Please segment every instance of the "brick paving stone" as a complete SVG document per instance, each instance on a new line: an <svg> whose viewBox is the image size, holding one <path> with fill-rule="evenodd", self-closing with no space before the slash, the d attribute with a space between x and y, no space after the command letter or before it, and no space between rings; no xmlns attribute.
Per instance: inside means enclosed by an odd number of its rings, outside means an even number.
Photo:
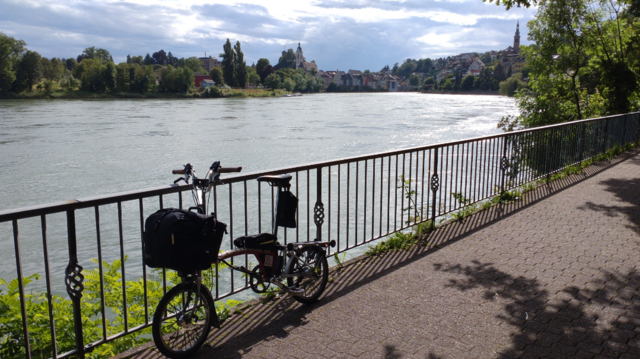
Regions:
<svg viewBox="0 0 640 359"><path fill-rule="evenodd" d="M602 164L597 164L585 170L588 176L574 176L539 187L512 204L495 207L458 222L443 226L427 236L426 241L439 244L437 248L419 245L408 251L391 253L382 257L351 262L341 272L334 272L326 292L318 303L306 307L285 296L268 305L256 303L242 316L232 316L221 330L213 330L208 343L194 358L422 358L436 359L453 358L640 358L640 233L640 154L636 153ZM160 358L158 351L148 350L133 356L138 359Z"/></svg>

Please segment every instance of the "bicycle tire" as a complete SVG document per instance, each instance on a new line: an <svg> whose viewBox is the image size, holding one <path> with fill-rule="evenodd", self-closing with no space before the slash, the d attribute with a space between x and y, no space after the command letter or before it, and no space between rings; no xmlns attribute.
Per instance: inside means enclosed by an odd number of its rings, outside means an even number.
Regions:
<svg viewBox="0 0 640 359"><path fill-rule="evenodd" d="M195 298L194 293L195 283L180 283L165 294L159 303L153 316L152 335L157 348L162 354L172 359L185 358L195 353L206 341L210 328L212 307L206 287L202 284L199 296L202 304L194 307L192 303ZM167 317L163 316L166 311Z"/></svg>
<svg viewBox="0 0 640 359"><path fill-rule="evenodd" d="M292 297L297 301L304 304L311 304L317 301L324 291L328 280L328 264L326 256L323 251L318 248L306 248L303 249L298 261L295 263L292 272L303 272L306 266L315 265L315 261L320 261L320 268L316 269L316 274L312 277L301 277L287 278L287 285L290 287L295 286L295 288L304 290L304 294L297 294Z"/></svg>

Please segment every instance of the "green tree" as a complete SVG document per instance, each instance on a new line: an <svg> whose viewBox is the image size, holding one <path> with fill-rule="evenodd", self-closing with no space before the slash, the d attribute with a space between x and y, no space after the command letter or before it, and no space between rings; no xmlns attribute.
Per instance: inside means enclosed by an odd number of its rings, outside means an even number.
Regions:
<svg viewBox="0 0 640 359"><path fill-rule="evenodd" d="M288 91L293 91L296 86L296 84L291 78L287 78L283 83L283 87Z"/></svg>
<svg viewBox="0 0 640 359"><path fill-rule="evenodd" d="M474 88L475 76L473 75L468 75L463 78L463 79L460 85L460 90L465 91L470 91Z"/></svg>
<svg viewBox="0 0 640 359"><path fill-rule="evenodd" d="M217 85L222 85L224 84L224 80L222 71L220 67L215 67L210 71L209 75L213 78L212 79L216 84Z"/></svg>
<svg viewBox="0 0 640 359"><path fill-rule="evenodd" d="M98 60L103 63L114 62L110 54L107 50L101 48L97 48L93 46L85 49L79 57L81 57L81 60L88 59ZM77 61L80 62L82 61Z"/></svg>
<svg viewBox="0 0 640 359"><path fill-rule="evenodd" d="M265 85L274 90L279 89L281 85L280 77L275 73L271 73L273 74L268 75L265 80Z"/></svg>
<svg viewBox="0 0 640 359"><path fill-rule="evenodd" d="M283 53L283 55L279 58L278 63L274 68L277 71L281 69L289 68L291 69L295 69L296 55L293 49L288 49L287 51Z"/></svg>
<svg viewBox="0 0 640 359"><path fill-rule="evenodd" d="M154 60L153 59L150 55L148 52L144 58L143 63L145 65L152 65L154 64Z"/></svg>
<svg viewBox="0 0 640 359"><path fill-rule="evenodd" d="M68 58L65 62L65 66L67 70L72 71L73 71L78 63L77 63L76 59L72 58Z"/></svg>
<svg viewBox="0 0 640 359"><path fill-rule="evenodd" d="M513 97L516 92L526 87L526 84L522 80L522 73L516 73L508 79L504 81L499 84L500 88L499 90L501 95L506 96Z"/></svg>
<svg viewBox="0 0 640 359"><path fill-rule="evenodd" d="M267 75L263 77L262 74L265 69L270 66L270 63L268 59L264 58L260 58L257 63L255 68L256 72L260 77L263 82Z"/></svg>
<svg viewBox="0 0 640 359"><path fill-rule="evenodd" d="M103 76L106 89L111 90L115 90L116 88L116 77L117 73L115 64L112 62L108 62L105 67L102 74Z"/></svg>
<svg viewBox="0 0 640 359"><path fill-rule="evenodd" d="M248 77L248 81L253 84L256 85L260 84L261 80L256 71L255 67L247 67Z"/></svg>
<svg viewBox="0 0 640 359"><path fill-rule="evenodd" d="M219 55L222 59L222 64L223 76L226 84L233 87L236 82L236 69L235 65L236 61L235 59L236 55L232 46L228 38L226 42L223 46L223 52Z"/></svg>
<svg viewBox="0 0 640 359"><path fill-rule="evenodd" d="M248 75L246 63L244 60L244 55L241 49L241 43L237 40L234 50L236 55L235 58L235 64L236 82L234 85L242 88L246 87L248 80Z"/></svg>
<svg viewBox="0 0 640 359"><path fill-rule="evenodd" d="M22 56L25 50L26 44L23 40L17 40L4 34L5 33L0 32L0 94L4 92L10 91L12 85L16 80L15 72L20 56Z"/></svg>
<svg viewBox="0 0 640 359"><path fill-rule="evenodd" d="M414 74L412 74L409 78L409 83L413 86L419 86L420 82L420 78L418 75Z"/></svg>
<svg viewBox="0 0 640 359"><path fill-rule="evenodd" d="M40 80L42 73L41 56L36 52L27 50L18 63L16 71L16 80L15 84L16 92L21 92L25 90L32 91L32 88L35 83Z"/></svg>
<svg viewBox="0 0 640 359"><path fill-rule="evenodd" d="M190 57L184 60L184 67L190 68L192 72L197 73L206 74L206 69L205 71L202 67L202 62L196 57Z"/></svg>

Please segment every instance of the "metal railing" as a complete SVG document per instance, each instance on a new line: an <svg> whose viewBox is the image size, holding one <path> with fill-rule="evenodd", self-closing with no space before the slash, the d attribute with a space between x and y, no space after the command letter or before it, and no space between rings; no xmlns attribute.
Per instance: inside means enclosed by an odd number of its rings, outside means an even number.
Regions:
<svg viewBox="0 0 640 359"><path fill-rule="evenodd" d="M549 126L454 142L432 145L246 174L224 179L225 184L213 188L213 208L219 218L230 226L222 248L232 248L233 237L257 233L270 228L274 205L274 190L255 181L259 175L289 173L293 174L291 191L299 198L298 228L282 230L282 242L336 239L336 252L343 252L429 220L433 220L556 172L607 151L614 146L623 146L640 140L640 115L634 113ZM172 185L156 188L0 212L0 229L15 251L16 281L14 286L20 307L21 338L6 338L8 331L0 325L0 340L13 340L22 346L15 356L31 358L35 342L30 336L35 326L48 325L49 344L44 355L56 358L82 356L100 345L148 328L155 305L148 292L161 280L163 293L167 290L168 272L150 273L142 263L141 237L146 216L165 206L189 207L191 203L183 203L183 193L189 187ZM231 270L218 274L213 270L210 279L214 284L214 298L221 299L248 288L247 279L235 276ZM33 301L25 290L25 267L36 268L34 263L43 263L45 288L35 288L46 294ZM55 305L64 290L70 299L73 325L62 331L62 309ZM86 275L91 275L100 286L93 288L96 296L83 299ZM28 315L35 303L46 308L46 315L36 320ZM58 336L75 337L73 348L58 347ZM106 272L115 270L120 277L116 283L105 283ZM86 317L101 328L86 328ZM92 308L83 307L83 300L92 302ZM135 284L142 288L142 295L134 290ZM108 323L119 322L115 329ZM109 260L116 261L106 269Z"/></svg>

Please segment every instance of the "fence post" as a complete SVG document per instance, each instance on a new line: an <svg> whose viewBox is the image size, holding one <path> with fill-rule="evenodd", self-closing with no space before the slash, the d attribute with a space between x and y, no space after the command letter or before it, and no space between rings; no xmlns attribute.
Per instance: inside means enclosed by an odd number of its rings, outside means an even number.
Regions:
<svg viewBox="0 0 640 359"><path fill-rule="evenodd" d="M432 217L433 225L435 225L436 213L437 198L436 197L439 186L439 178L437 173L438 169L438 148L436 146L434 156L434 165L433 174L430 181L430 187L432 191L433 195L432 204Z"/></svg>
<svg viewBox="0 0 640 359"><path fill-rule="evenodd" d="M314 222L317 228L316 240L321 241L322 235L322 225L324 221L324 206L322 202L322 170L320 166L317 170L317 198L314 209Z"/></svg>
<svg viewBox="0 0 640 359"><path fill-rule="evenodd" d="M76 348L78 352L77 358L85 358L85 353L83 341L82 318L80 301L82 296L82 292L84 288L83 283L84 277L82 273L83 267L79 265L77 258L77 245L75 219L75 211L72 209L67 211L67 224L68 238L69 262L65 272L65 279L66 289L72 301L74 320L74 329L76 340Z"/></svg>
<svg viewBox="0 0 640 359"><path fill-rule="evenodd" d="M640 116L637 112L635 115L636 121L637 134L636 137L636 143L640 143Z"/></svg>
<svg viewBox="0 0 640 359"><path fill-rule="evenodd" d="M609 118L605 121L604 138L602 152L602 154L606 153L607 150L608 136Z"/></svg>
<svg viewBox="0 0 640 359"><path fill-rule="evenodd" d="M580 148L579 157L579 162L582 162L584 159L585 136L586 126L586 124L585 123L581 123L581 133L579 143Z"/></svg>
<svg viewBox="0 0 640 359"><path fill-rule="evenodd" d="M505 191L505 179L507 170L509 165L506 156L507 150L508 136L504 136L506 137L503 137L503 152L502 154L500 168L502 173L501 184L501 196Z"/></svg>

